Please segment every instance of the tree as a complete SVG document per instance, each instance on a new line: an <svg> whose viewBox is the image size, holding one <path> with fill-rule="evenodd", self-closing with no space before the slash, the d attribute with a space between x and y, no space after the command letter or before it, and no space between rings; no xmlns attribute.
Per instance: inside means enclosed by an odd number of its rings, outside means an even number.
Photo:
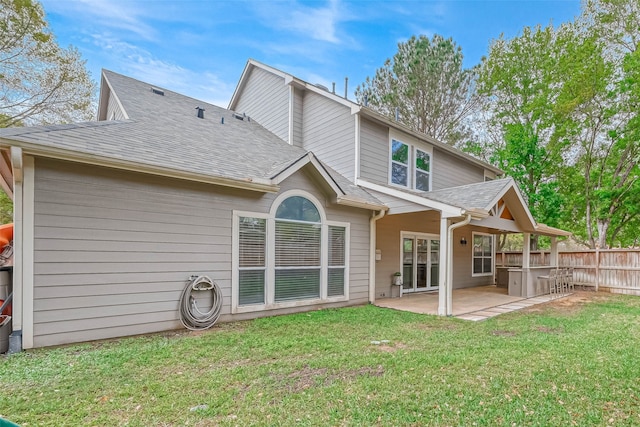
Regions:
<svg viewBox="0 0 640 427"><path fill-rule="evenodd" d="M94 117L94 98L97 89L77 49L70 47L65 49L58 46L45 18L42 6L38 3L31 0L0 0L0 115L0 127L9 127L20 121L27 125L36 124L63 123L86 120Z"/></svg>
<svg viewBox="0 0 640 427"><path fill-rule="evenodd" d="M525 27L521 35L509 40L501 36L491 44L488 57L481 64L478 81L478 90L488 123L487 128L493 128L493 134L484 134L495 139L489 143L476 143L474 147L492 147L491 160L498 165L517 182L536 220L557 227L560 217L560 210L563 203L557 192L557 178L563 162L561 155L566 145L564 128L558 123L558 112L553 108L559 96L558 87L560 80L557 65L566 38L564 29L556 30L552 27L543 28L539 26L534 28ZM532 236L532 248L536 248L538 243L537 236Z"/></svg>
<svg viewBox="0 0 640 427"><path fill-rule="evenodd" d="M382 67L377 70L373 78L367 77L364 83L356 88L356 97L359 103L366 104L373 109L393 119L398 108L400 121L412 129L453 145L464 142L471 131L466 122L477 106L474 85L477 68L463 69L463 53L451 38L446 39L436 34L430 41L426 36L412 37L406 42L398 44L398 50L392 59L387 59Z"/></svg>
<svg viewBox="0 0 640 427"><path fill-rule="evenodd" d="M585 5L582 16L574 25L575 33L584 40L585 50L572 52L562 71L568 77L559 104L567 106L568 120L572 127L571 138L575 141L577 170L571 171L574 176L565 180L572 186L566 193L574 201L573 205L585 207L585 232L578 232L591 247L598 246L604 248L616 245L624 246L636 244L640 211L640 185L638 181L640 154L640 120L637 113L640 103L640 57L637 49L640 38L640 5L634 0L589 0Z"/></svg>

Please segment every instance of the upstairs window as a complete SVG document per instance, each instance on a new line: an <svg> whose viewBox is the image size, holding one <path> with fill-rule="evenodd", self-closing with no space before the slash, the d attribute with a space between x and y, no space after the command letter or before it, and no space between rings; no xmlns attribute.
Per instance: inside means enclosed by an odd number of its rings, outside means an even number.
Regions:
<svg viewBox="0 0 640 427"><path fill-rule="evenodd" d="M392 140L391 147L391 183L397 185L408 187L409 185L409 147L408 145L396 140Z"/></svg>
<svg viewBox="0 0 640 427"><path fill-rule="evenodd" d="M389 180L390 184L420 191L431 191L432 185L432 153L429 148L423 149L418 148L392 138L390 150Z"/></svg>
<svg viewBox="0 0 640 427"><path fill-rule="evenodd" d="M430 154L420 149L416 149L415 152L415 189L421 191L430 191L431 187L431 183L430 179L431 175L431 158Z"/></svg>

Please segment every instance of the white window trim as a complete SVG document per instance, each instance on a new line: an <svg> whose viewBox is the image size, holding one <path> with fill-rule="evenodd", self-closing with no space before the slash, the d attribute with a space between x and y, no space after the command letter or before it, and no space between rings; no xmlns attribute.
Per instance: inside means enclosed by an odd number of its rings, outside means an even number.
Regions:
<svg viewBox="0 0 640 427"><path fill-rule="evenodd" d="M471 269L472 277L482 277L493 276L495 269L495 236L492 234L480 232L472 232L472 238L471 245L472 243L471 258ZM474 273L474 259L476 258L474 255L473 245L475 240L475 235L484 236L489 236L492 241L491 245L492 249L491 254L491 271L483 273Z"/></svg>
<svg viewBox="0 0 640 427"><path fill-rule="evenodd" d="M232 229L232 299L231 310L232 314L236 314L314 305L345 301L349 301L350 241L350 223L327 220L323 206L317 198L306 192L299 190L290 190L279 195L273 202L269 214L237 210L233 210ZM275 259L274 255L275 245L275 216L277 209L284 200L294 196L301 196L311 201L317 207L321 220L321 261L320 298L280 302L275 302ZM248 217L265 219L267 236L265 257L266 263L265 286L265 304L239 305L239 217ZM344 295L332 297L328 297L328 226L345 227L345 266Z"/></svg>

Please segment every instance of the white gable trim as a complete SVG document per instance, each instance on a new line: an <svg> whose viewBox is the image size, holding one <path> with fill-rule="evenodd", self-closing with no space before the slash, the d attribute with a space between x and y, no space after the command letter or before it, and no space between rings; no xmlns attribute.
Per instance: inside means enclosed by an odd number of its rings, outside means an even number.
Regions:
<svg viewBox="0 0 640 427"><path fill-rule="evenodd" d="M278 185L283 181L295 173L308 164L311 164L316 169L338 197L347 195L346 194L333 179L313 154L310 152L288 166L282 171L271 178L272 184Z"/></svg>
<svg viewBox="0 0 640 427"><path fill-rule="evenodd" d="M103 80L106 84L108 88L110 96L113 96L123 115L125 119L130 119L120 100L118 96L112 87L107 77L103 71L102 76ZM102 101L99 106L100 110L98 113L99 118L102 113ZM101 87L100 100L105 99ZM104 120L110 120L107 116ZM107 104L106 108L108 108L108 99Z"/></svg>
<svg viewBox="0 0 640 427"><path fill-rule="evenodd" d="M503 198L510 189L514 190L519 202L522 206L526 214L526 218L531 229L535 229L536 225L536 221L532 216L528 207L524 200L520 191L514 180L512 178L508 178L509 183L502 189L486 207L487 210L489 210L499 202L499 200Z"/></svg>

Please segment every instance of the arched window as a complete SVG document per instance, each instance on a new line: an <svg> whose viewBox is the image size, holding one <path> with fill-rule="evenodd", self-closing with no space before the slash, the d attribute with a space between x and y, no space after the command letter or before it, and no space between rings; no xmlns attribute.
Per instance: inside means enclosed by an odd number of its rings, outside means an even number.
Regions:
<svg viewBox="0 0 640 427"><path fill-rule="evenodd" d="M315 205L308 199L300 196L293 196L284 200L277 208L275 222L275 302L290 300L310 298L320 298L321 252L321 221L319 212Z"/></svg>
<svg viewBox="0 0 640 427"><path fill-rule="evenodd" d="M314 197L301 191L293 190L278 197L273 203L270 214L256 214L236 212L234 216L235 240L234 258L237 268L234 272L234 301L232 308L236 312L310 304L325 301L347 300L348 224L327 221L321 205Z"/></svg>

